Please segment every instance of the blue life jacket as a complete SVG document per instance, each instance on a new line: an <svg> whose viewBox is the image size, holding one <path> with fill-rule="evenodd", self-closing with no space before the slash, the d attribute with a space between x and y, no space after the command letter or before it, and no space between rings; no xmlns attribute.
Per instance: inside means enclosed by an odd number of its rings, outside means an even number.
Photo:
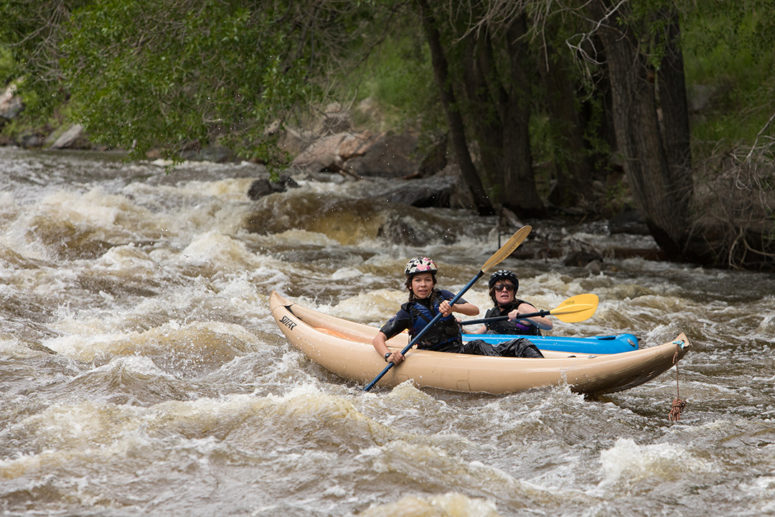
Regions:
<svg viewBox="0 0 775 517"><path fill-rule="evenodd" d="M426 330L417 342L418 348L436 351L457 352L462 349L462 340L460 328L453 314L446 317L442 317L435 322L433 326ZM411 325L409 329L410 338L414 339L439 312L439 305L446 299L434 288L430 297L430 307L421 301L416 300L403 304L402 308L411 315Z"/></svg>

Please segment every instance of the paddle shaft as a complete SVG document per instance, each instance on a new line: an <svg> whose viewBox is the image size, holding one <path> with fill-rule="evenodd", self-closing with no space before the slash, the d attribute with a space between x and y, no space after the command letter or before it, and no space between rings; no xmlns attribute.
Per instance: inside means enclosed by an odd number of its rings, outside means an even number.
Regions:
<svg viewBox="0 0 775 517"><path fill-rule="evenodd" d="M504 316L499 316L488 318L473 320L461 321L461 325L468 325L472 324L483 323L506 320L509 319L508 315L502 315ZM549 311L544 310L538 312L523 314L518 314L516 319L518 320L531 317L540 316L546 316L552 313Z"/></svg>
<svg viewBox="0 0 775 517"><path fill-rule="evenodd" d="M443 316L439 313L400 351L403 356L425 333L429 329ZM454 305L462 296L484 273L480 270L476 276L456 295L449 301L450 306ZM369 384L364 387L364 391L368 391L395 365L391 361L382 371L379 375L372 380Z"/></svg>

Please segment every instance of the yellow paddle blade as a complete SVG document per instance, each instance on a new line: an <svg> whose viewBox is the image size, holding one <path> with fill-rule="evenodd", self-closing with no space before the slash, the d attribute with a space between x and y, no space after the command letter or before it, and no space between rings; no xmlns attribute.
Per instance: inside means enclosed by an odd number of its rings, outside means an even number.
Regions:
<svg viewBox="0 0 775 517"><path fill-rule="evenodd" d="M487 260L481 269L481 273L486 273L513 253L520 244L525 240L532 229L531 225L525 225L514 233L508 241Z"/></svg>
<svg viewBox="0 0 775 517"><path fill-rule="evenodd" d="M550 311L551 315L556 316L562 321L572 323L583 321L591 317L595 312L598 305L599 299L597 295L588 293L574 296L566 299L554 309Z"/></svg>

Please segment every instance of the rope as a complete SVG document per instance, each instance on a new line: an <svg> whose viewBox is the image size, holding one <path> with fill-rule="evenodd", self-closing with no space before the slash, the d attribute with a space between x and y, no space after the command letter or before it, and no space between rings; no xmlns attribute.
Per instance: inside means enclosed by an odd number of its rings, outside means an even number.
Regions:
<svg viewBox="0 0 775 517"><path fill-rule="evenodd" d="M678 355L679 349L677 346L673 360L673 364L675 364L676 376L676 397L673 399L671 409L668 415L669 421L673 422L678 421L686 405L686 401L680 398L678 371Z"/></svg>

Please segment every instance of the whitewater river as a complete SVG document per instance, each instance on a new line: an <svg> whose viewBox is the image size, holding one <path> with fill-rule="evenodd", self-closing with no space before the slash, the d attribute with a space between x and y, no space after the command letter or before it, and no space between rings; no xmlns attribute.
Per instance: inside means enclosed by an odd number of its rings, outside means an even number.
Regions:
<svg viewBox="0 0 775 517"><path fill-rule="evenodd" d="M289 345L269 315L268 298L272 290L325 312L374 325L382 324L404 299L400 278L407 258L423 252L439 262L441 286L456 291L464 286L498 247L493 220L454 210L416 210L358 199L387 186L379 182L298 179L300 188L252 202L246 195L253 180L267 175L257 165L184 164L167 172L162 163L129 164L104 155L35 153L0 147L0 512L4 515L410 515L421 516L570 515L775 515L775 278L768 274L704 269L689 265L632 259L607 259L601 271L564 267L560 259L508 259L502 264L520 274L520 294L541 308L552 308L571 295L590 292L601 297L595 316L581 324L555 323L555 333L575 335L633 332L645 347L671 340L683 330L692 342L690 353L674 368L645 385L590 401L562 386L499 397L416 389L412 384L368 392L317 367ZM615 238L648 245L648 237L608 236L602 224L565 228L567 238L605 244ZM436 237L423 248L394 244L384 237L387 222ZM667 418L677 387L688 405L677 424ZM486 309L486 281L480 281L465 297ZM549 223L528 220L539 237Z"/></svg>

